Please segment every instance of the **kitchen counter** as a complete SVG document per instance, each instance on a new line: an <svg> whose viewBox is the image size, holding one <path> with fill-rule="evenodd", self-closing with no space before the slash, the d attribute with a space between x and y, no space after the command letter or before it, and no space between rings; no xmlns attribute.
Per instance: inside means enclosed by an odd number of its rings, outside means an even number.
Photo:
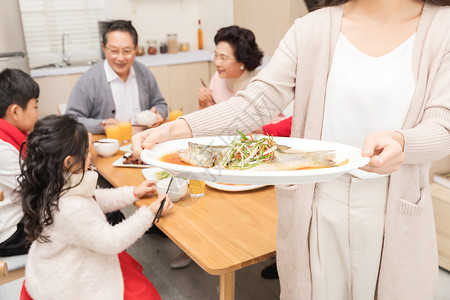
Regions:
<svg viewBox="0 0 450 300"><path fill-rule="evenodd" d="M160 66L165 65L174 65L192 63L200 62L211 61L210 50L193 50L191 51L183 52L179 52L175 54L163 54L139 56L136 56L135 60L141 63L148 67ZM85 66L71 66L59 68L44 68L31 70L30 74L33 78L65 75L76 74L81 74L87 71L92 65L87 65Z"/></svg>

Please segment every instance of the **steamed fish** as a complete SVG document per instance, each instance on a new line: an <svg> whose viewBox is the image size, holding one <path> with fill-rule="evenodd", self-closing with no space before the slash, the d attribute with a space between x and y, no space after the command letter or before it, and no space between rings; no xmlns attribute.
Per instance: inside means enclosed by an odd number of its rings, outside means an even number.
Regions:
<svg viewBox="0 0 450 300"><path fill-rule="evenodd" d="M272 171L295 170L305 168L316 168L331 167L336 164L334 160L336 156L334 150L321 150L323 151L300 152L293 152L275 151L273 159L264 163L254 167L252 170L267 171Z"/></svg>
<svg viewBox="0 0 450 300"><path fill-rule="evenodd" d="M178 151L178 155L183 161L195 166L204 167L209 168L218 165L221 160L222 160L225 153L228 149L228 146L219 146L203 145L195 143L189 142L188 145L188 149L183 149Z"/></svg>
<svg viewBox="0 0 450 300"><path fill-rule="evenodd" d="M183 161L195 166L209 168L213 167L243 170L252 168L252 170L271 171L294 170L305 168L316 168L331 167L336 165L335 159L336 155L334 150L326 150L305 152L293 151L286 146L276 144L272 137L268 136L255 140L251 137L249 138L240 132L241 137L231 142L230 145L218 146L204 145L188 142L188 149L183 149L178 151L178 155Z"/></svg>

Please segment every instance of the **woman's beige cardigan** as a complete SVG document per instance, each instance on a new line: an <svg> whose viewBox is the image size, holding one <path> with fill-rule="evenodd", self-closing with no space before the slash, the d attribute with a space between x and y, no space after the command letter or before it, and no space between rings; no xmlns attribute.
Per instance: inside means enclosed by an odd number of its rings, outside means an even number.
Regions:
<svg viewBox="0 0 450 300"><path fill-rule="evenodd" d="M450 8L425 4L415 39L413 63L416 88L402 131L405 138L405 162L399 170L391 175L385 225L384 243L377 292L377 299L390 299L421 300L432 299L437 284L438 272L437 250L434 220L429 185L429 170L430 162L447 156L450 152ZM278 114L294 98L295 104L291 137L321 139L321 133L327 78L343 14L342 5L315 11L296 21L281 42L270 62L251 83L247 89L225 103L185 116L194 136L235 134L236 127L249 133ZM308 236L311 217L311 207L315 184L277 186L278 217L277 240L277 260L280 279L282 299L311 299L311 283Z"/></svg>

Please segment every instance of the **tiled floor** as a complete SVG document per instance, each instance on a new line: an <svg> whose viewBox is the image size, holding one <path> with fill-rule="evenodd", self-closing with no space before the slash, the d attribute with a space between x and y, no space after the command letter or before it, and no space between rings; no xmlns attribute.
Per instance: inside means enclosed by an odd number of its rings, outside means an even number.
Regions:
<svg viewBox="0 0 450 300"><path fill-rule="evenodd" d="M435 296L435 300L450 300L450 272L440 268L439 273L439 283L437 292Z"/></svg>
<svg viewBox="0 0 450 300"><path fill-rule="evenodd" d="M179 300L190 299L201 300L218 299L219 277L208 274L204 271L193 262L190 266L184 269L174 270L169 267L169 262L181 252L176 245L172 243L169 239L156 234L145 234L145 236L129 249L129 253L134 257L143 265L145 274L153 283L164 300ZM267 261L237 271L236 276L236 300L267 300L278 299L280 290L278 280L268 280L261 278L260 273L263 268L271 262ZM439 274L439 286L434 300L450 300L450 272L440 269Z"/></svg>

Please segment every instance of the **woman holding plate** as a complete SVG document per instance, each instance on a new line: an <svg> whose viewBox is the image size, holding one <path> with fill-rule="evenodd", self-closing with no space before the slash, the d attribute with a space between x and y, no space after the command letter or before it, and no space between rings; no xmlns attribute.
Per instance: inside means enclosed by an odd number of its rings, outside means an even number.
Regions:
<svg viewBox="0 0 450 300"><path fill-rule="evenodd" d="M437 285L438 271L436 236L429 185L429 167L431 162L450 155L450 90L447 83L450 73L450 1L436 0L326 0L325 6L297 20L284 37L268 65L253 79L247 89L229 100L134 136L133 147L135 155L157 143L180 138L235 134L237 128L248 133L262 125L280 112L291 100L295 101L291 137L328 140L362 148L362 155L371 159L367 166L328 182L311 184L277 186L278 217L277 236L277 259L282 299L432 299Z"/></svg>

